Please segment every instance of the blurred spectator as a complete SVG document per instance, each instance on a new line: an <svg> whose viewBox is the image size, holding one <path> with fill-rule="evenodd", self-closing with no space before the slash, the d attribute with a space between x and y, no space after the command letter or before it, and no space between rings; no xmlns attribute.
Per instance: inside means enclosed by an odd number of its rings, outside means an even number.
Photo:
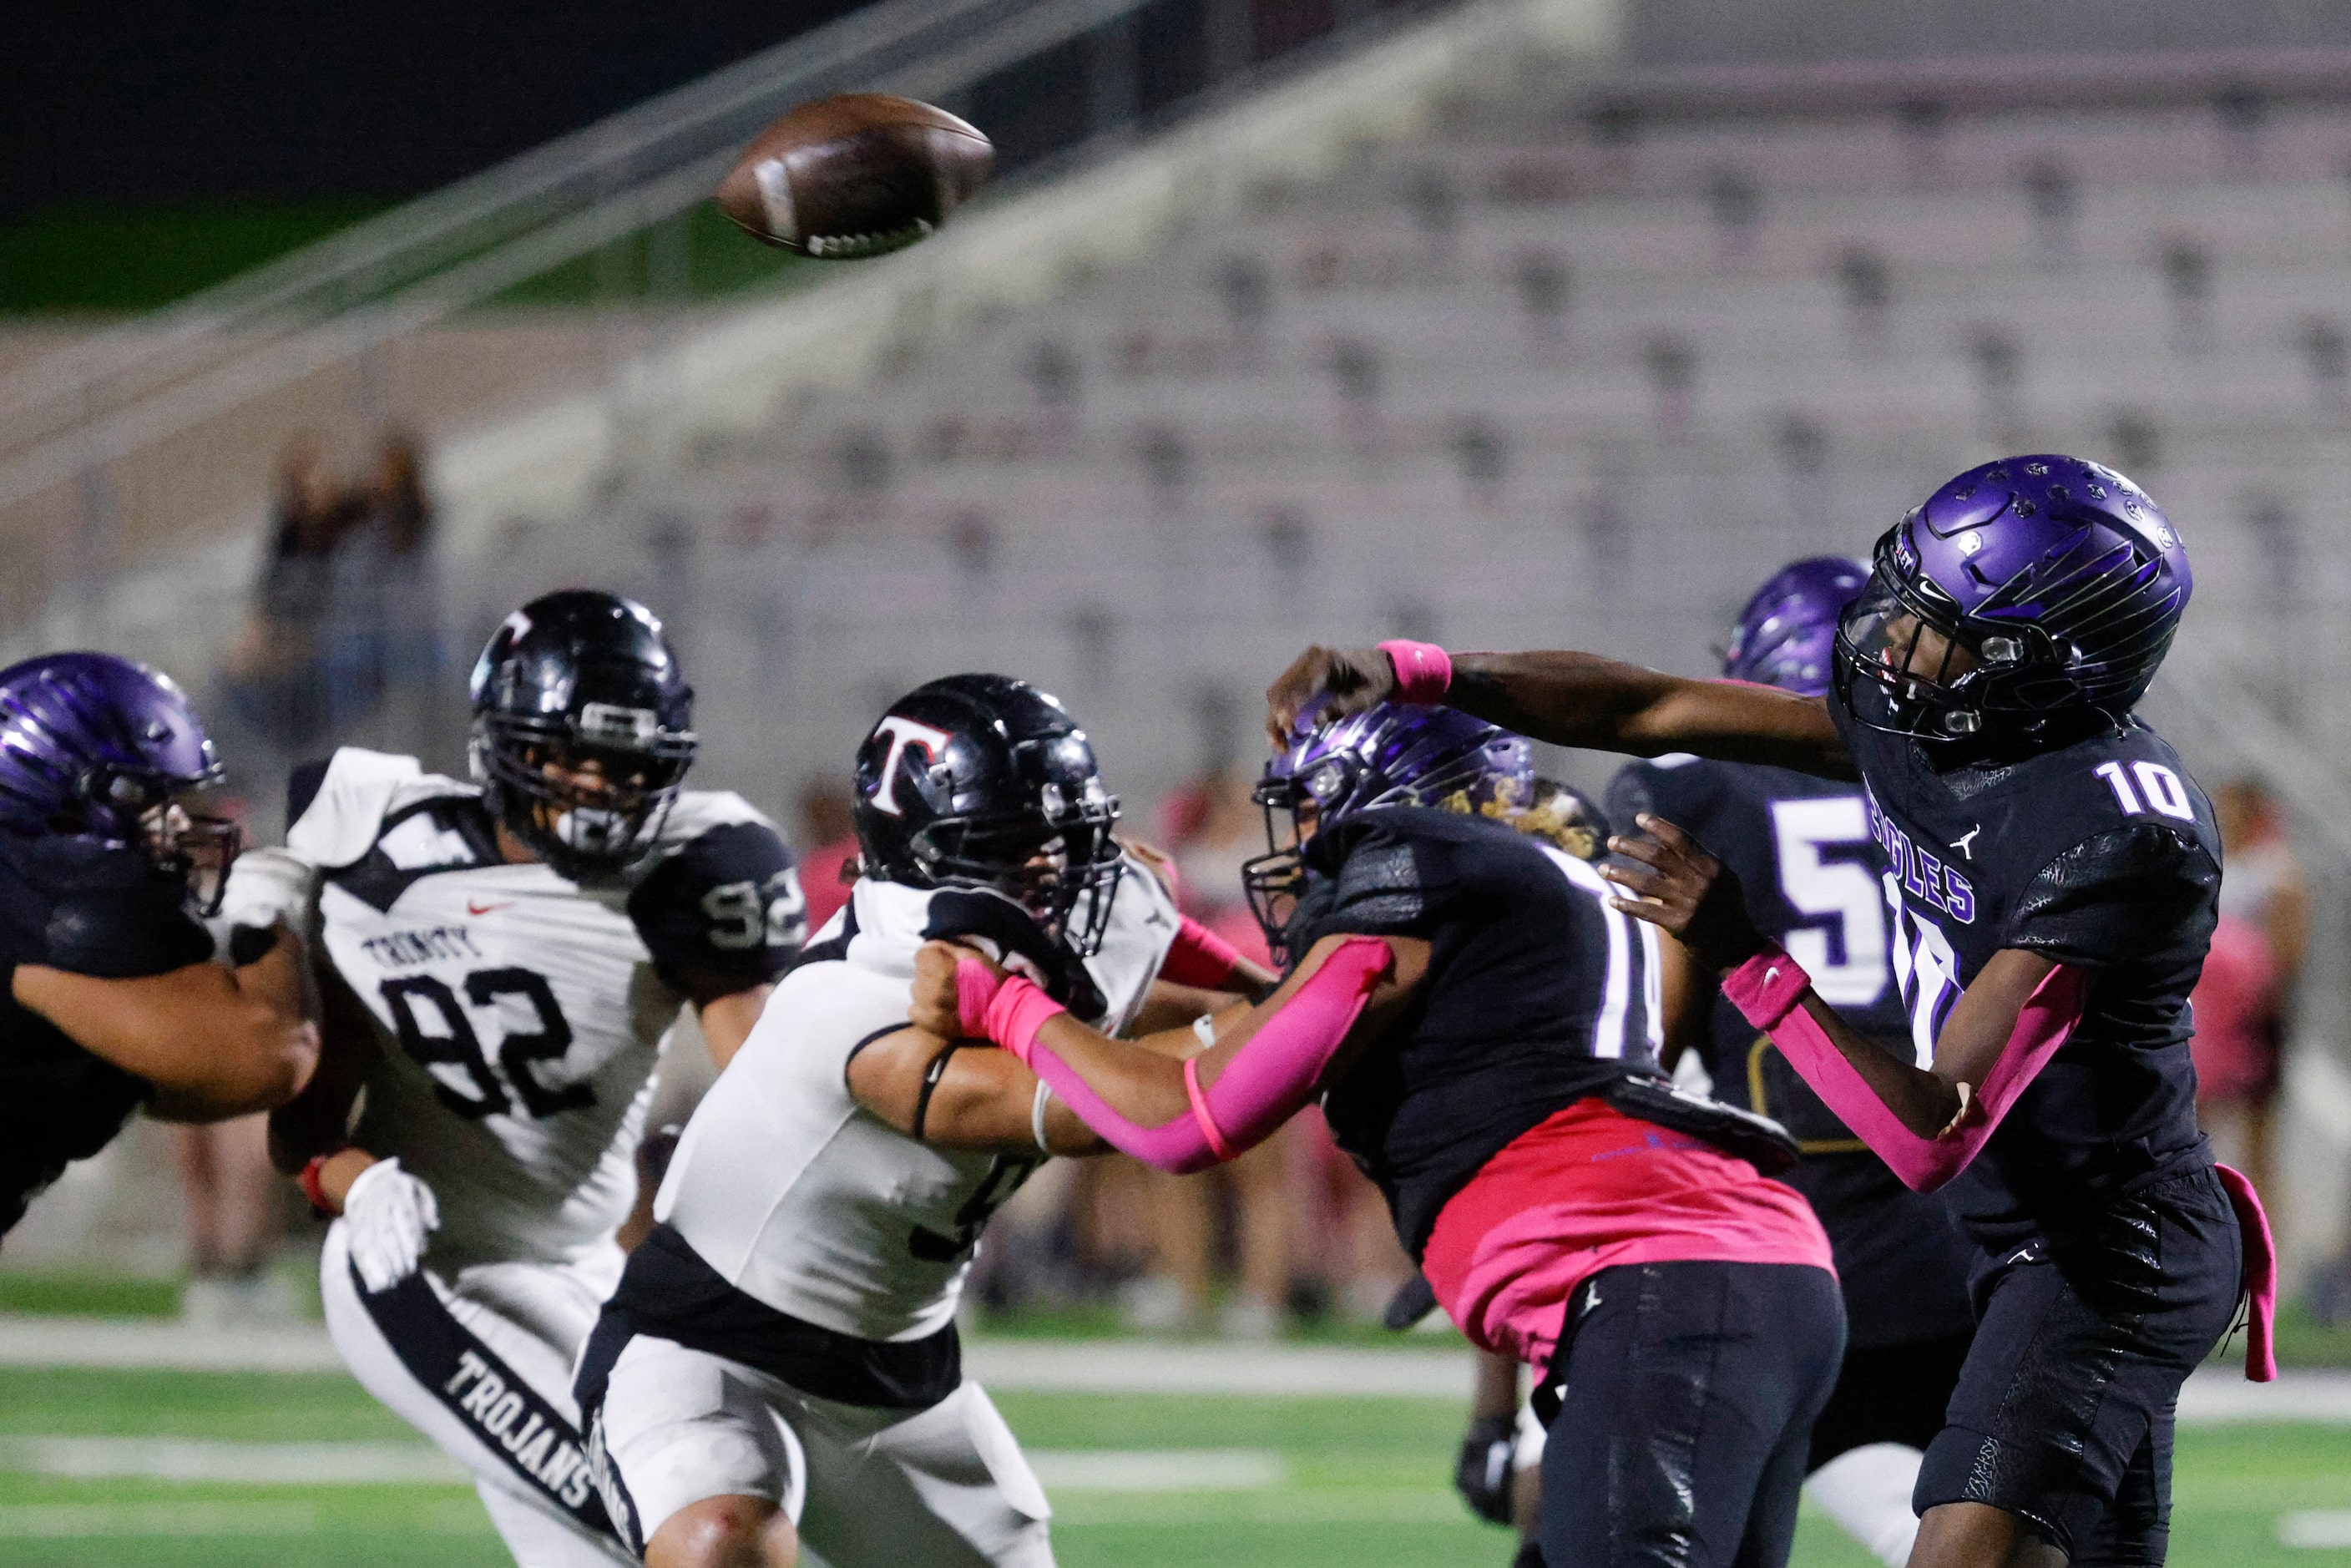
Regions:
<svg viewBox="0 0 2351 1568"><path fill-rule="evenodd" d="M295 1314L292 1291L266 1271L282 1224L278 1203L280 1186L266 1155L266 1117L258 1114L211 1124L173 1127L176 1161L186 1197L189 1280L183 1299L183 1315L192 1324L208 1329L289 1322Z"/></svg>
<svg viewBox="0 0 2351 1568"><path fill-rule="evenodd" d="M358 497L336 484L327 466L323 440L307 432L290 440L281 454L273 496L271 526L253 612L226 664L231 700L247 722L281 746L298 747L316 743L328 727L331 702L320 638L333 600L333 553L363 508Z"/></svg>
<svg viewBox="0 0 2351 1568"><path fill-rule="evenodd" d="M2222 1161L2243 1168L2263 1192L2273 1193L2273 1134L2283 1026L2307 939L2308 899L2301 868L2289 842L2280 810L2256 780L2240 778L2223 784L2212 797L2223 844L2224 870L2218 922L2203 973L2192 998L2196 1032L2191 1045L2198 1073L2199 1118Z"/></svg>
<svg viewBox="0 0 2351 1568"><path fill-rule="evenodd" d="M858 846L851 807L852 791L846 780L823 775L806 781L798 800L803 826L802 848L796 852L799 876L807 905L807 928L811 935L820 931L847 900L858 856Z"/></svg>
<svg viewBox="0 0 2351 1568"><path fill-rule="evenodd" d="M438 575L434 508L423 480L424 456L417 439L406 433L393 433L381 444L375 470L365 487L370 529L381 554L380 599L385 686L390 691L419 690L437 693L444 661L440 622L441 585Z"/></svg>

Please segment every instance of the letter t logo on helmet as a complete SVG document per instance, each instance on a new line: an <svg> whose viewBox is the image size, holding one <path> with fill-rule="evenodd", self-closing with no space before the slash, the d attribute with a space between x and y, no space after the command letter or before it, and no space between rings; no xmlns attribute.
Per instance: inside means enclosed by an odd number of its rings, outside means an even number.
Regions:
<svg viewBox="0 0 2351 1568"><path fill-rule="evenodd" d="M889 751L880 772L879 784L872 799L874 808L893 817L904 816L904 809L895 800L894 790L902 760L909 747L920 747L925 758L936 762L953 737L946 731L895 714L885 716L875 727L874 735L889 737Z"/></svg>

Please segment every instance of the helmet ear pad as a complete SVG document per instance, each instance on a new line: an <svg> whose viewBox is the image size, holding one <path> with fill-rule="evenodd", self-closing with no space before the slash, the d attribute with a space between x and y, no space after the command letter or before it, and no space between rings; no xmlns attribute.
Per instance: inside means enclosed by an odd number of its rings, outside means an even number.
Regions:
<svg viewBox="0 0 2351 1568"><path fill-rule="evenodd" d="M1090 741L1059 701L1025 683L999 675L971 674L929 682L892 704L859 749L852 804L864 873L914 887L986 889L1014 902L1073 952L1088 956L1099 949L1124 862L1113 833L1120 806L1103 784Z"/></svg>
<svg viewBox="0 0 2351 1568"><path fill-rule="evenodd" d="M699 747L692 727L693 695L658 620L634 601L595 591L567 591L534 601L508 617L485 648L471 676L474 718L469 756L487 807L508 832L544 862L574 879L620 872L653 850Z"/></svg>

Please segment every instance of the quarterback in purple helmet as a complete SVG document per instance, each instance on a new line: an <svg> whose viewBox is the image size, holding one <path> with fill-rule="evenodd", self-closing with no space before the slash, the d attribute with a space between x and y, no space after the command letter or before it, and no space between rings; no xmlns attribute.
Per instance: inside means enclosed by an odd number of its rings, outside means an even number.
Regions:
<svg viewBox="0 0 2351 1568"><path fill-rule="evenodd" d="M2028 454L1972 468L1942 486L1878 540L1868 580L1839 624L1831 690L1820 696L1673 677L1585 653L1463 654L1408 642L1360 652L1311 649L1270 690L1269 727L1283 730L1301 710L1346 712L1391 699L1448 704L1555 743L1651 756L1677 752L1860 780L1913 1054L1904 1061L1856 1029L1806 964L1757 931L1736 876L1674 821L1645 813L1643 839L1619 838L1618 907L1674 935L1836 1115L1909 1186L1950 1193L1977 1249L1970 1280L1978 1331L1912 1496L1921 1520L1913 1567L2163 1561L2168 1544L2172 1408L2186 1375L2220 1340L2241 1296L2253 1301L2250 1375L2274 1375L2267 1329L2275 1269L2258 1199L2241 1176L2216 1164L2195 1123L2189 1001L2214 925L2220 850L2210 807L2172 748L2133 714L2174 637L2193 585L2179 533L2142 488L2102 464Z"/></svg>
<svg viewBox="0 0 2351 1568"><path fill-rule="evenodd" d="M302 1011L301 943L285 927L235 931L220 963L204 918L214 914L237 838L234 825L191 810L193 799L223 777L213 745L182 691L159 671L106 653L61 652L0 669L0 931L11 976L0 1019L0 1233L14 1226L30 1199L74 1161L97 1154L139 1107L166 1120L213 1121L268 1109L293 1096L316 1065L317 1040Z"/></svg>

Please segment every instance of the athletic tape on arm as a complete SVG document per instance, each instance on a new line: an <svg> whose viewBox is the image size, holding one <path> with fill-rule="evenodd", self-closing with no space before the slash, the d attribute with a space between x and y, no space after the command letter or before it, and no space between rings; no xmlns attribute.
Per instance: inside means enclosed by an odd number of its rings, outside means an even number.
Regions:
<svg viewBox="0 0 2351 1568"><path fill-rule="evenodd" d="M1228 989L1242 956L1236 947L1190 916L1184 917L1159 970L1158 977L1178 985L1214 990Z"/></svg>
<svg viewBox="0 0 2351 1568"><path fill-rule="evenodd" d="M1953 1134L1924 1138L1910 1131L1878 1096L1817 1021L1799 1004L1810 987L1809 977L1787 954L1769 947L1724 977L1723 991L1752 1025L1765 1030L1796 1071L1838 1116L1913 1190L1932 1191L1948 1183L1973 1160L2015 1101L2071 1035L2080 1019L2087 982L2083 971L2059 964L2045 976L2023 1005L2009 1040L1974 1095L1984 1114Z"/></svg>
<svg viewBox="0 0 2351 1568"><path fill-rule="evenodd" d="M1350 936L1340 942L1228 1062L1214 1082L1201 1088L1193 1062L1186 1072L1189 1113L1158 1127L1141 1127L1103 1101L1080 1073L1037 1037L1039 1030L1061 1009L1024 977L1007 977L976 1011L973 1005L994 977L970 960L957 968L958 1001L966 1024L1021 1058L1089 1127L1117 1149L1158 1168L1186 1175L1234 1156L1261 1141L1309 1101L1324 1071L1395 959L1385 941Z"/></svg>

